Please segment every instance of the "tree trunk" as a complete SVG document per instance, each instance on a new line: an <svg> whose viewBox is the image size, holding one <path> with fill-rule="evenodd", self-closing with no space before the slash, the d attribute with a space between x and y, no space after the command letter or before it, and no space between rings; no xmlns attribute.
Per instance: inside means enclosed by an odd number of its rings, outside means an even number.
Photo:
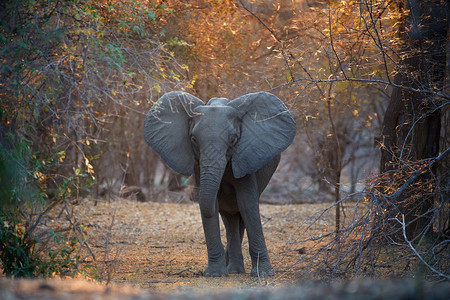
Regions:
<svg viewBox="0 0 450 300"><path fill-rule="evenodd" d="M450 209L449 205L450 193L450 158L446 157L442 162L438 168L439 184L441 192L442 191L437 200L438 204L445 202L447 203L443 205L443 208L440 212L437 226L440 236L444 239L450 239ZM441 121L440 152L442 153L450 147L450 104L443 108L441 115ZM446 71L444 85L444 91L447 95L450 94L450 24L447 33L447 41L446 50L447 54L446 63Z"/></svg>
<svg viewBox="0 0 450 300"><path fill-rule="evenodd" d="M394 83L403 87L393 89L390 102L385 113L382 132L383 138L383 145L380 164L380 172L399 170L408 163L438 156L439 152L441 117L441 110L435 109L444 101L424 91L442 90L445 76L446 42L448 27L446 11L448 7L446 3L438 1L421 1L414 0L406 2L410 14L402 20L404 31L399 33L404 44L400 54L403 58L397 66L397 73ZM405 215L407 236L411 238L417 236L430 222L432 214L426 214L433 206L434 197L412 198L417 191L409 190L401 195L396 201L401 213ZM428 173L420 178L422 182L430 181L435 174ZM408 176L406 169L403 175ZM396 178L390 178L390 183Z"/></svg>

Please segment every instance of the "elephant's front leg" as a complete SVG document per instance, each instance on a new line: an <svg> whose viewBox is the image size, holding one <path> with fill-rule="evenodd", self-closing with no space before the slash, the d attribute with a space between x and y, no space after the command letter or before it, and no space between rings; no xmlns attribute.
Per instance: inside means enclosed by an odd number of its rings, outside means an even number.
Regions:
<svg viewBox="0 0 450 300"><path fill-rule="evenodd" d="M205 236L207 248L208 258L208 266L204 272L204 276L211 277L221 277L228 276L225 253L223 245L221 241L220 233L219 220L217 211L212 217L208 218L202 215L202 220Z"/></svg>
<svg viewBox="0 0 450 300"><path fill-rule="evenodd" d="M235 186L237 197L238 206L248 234L250 255L252 260L252 268L251 275L265 277L274 275L274 270L271 265L263 233L259 209L259 193L255 174L249 174L242 178L237 180Z"/></svg>
<svg viewBox="0 0 450 300"><path fill-rule="evenodd" d="M226 258L227 268L229 273L245 273L244 262L242 252L242 242L245 228L241 217L239 213L232 213L221 211L222 219L226 229L227 244L226 251Z"/></svg>

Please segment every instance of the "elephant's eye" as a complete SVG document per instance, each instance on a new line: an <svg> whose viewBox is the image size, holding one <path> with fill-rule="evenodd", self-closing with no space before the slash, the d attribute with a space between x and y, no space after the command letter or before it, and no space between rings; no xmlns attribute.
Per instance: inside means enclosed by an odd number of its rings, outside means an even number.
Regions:
<svg viewBox="0 0 450 300"><path fill-rule="evenodd" d="M197 145L197 140L195 136L191 136L191 142L195 145Z"/></svg>

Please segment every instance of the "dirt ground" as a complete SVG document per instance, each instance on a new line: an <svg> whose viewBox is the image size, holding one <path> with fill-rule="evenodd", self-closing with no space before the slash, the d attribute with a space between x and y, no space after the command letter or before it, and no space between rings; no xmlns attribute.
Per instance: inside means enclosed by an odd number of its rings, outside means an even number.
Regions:
<svg viewBox="0 0 450 300"><path fill-rule="evenodd" d="M112 201L98 200L95 206L93 200L84 200L70 207L73 223L82 224L87 243L81 254L81 266L94 265L96 269L86 269L89 276L98 280L119 284L125 283L132 286L159 291L191 290L209 288L219 289L267 286L282 286L296 281L299 275L296 264L307 248L295 242L300 223L315 212L328 206L327 204L275 205L262 204L260 207L266 242L272 262L277 274L269 278L253 278L248 274L251 268L247 237L244 237L243 250L247 275L231 275L226 278L204 278L202 273L207 263L207 255L198 203L170 203L140 202L124 199L117 199ZM57 209L47 222L56 222L53 226L55 230L69 226L69 220L61 216L57 218L59 213ZM325 217L312 230L320 232L326 229L326 224L332 222ZM222 225L223 242L225 246L225 232ZM319 224L324 224L321 229Z"/></svg>
<svg viewBox="0 0 450 300"><path fill-rule="evenodd" d="M332 284L309 280L308 272L299 260L306 255L313 244L298 242L299 237L317 236L333 229L333 214L323 214L317 222L305 231L304 221L326 208L330 204L260 205L266 241L276 274L269 278L252 278L248 274L234 275L224 278L204 278L202 272L208 263L198 203L145 203L124 199L117 199L113 201L95 200L85 200L69 207L71 218L67 217L62 208L54 210L44 221L44 226L50 226L57 232L73 225L81 227L87 243L80 253L80 268L87 271L76 278L41 280L16 280L0 278L0 299L16 300L21 299L73 299L77 300L100 299L267 299L306 299L310 300L337 299L422 299L447 300L450 293L450 283L442 283L438 286L413 279L400 281L391 280L337 281ZM243 245L247 273L251 269L246 236ZM224 231L222 226L223 237L225 241Z"/></svg>

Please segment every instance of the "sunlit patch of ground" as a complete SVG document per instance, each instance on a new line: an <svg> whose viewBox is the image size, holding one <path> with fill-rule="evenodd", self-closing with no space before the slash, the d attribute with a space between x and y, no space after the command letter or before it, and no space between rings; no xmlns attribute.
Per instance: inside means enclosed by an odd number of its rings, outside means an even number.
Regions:
<svg viewBox="0 0 450 300"><path fill-rule="evenodd" d="M311 237L315 237L333 230L333 213L315 214L327 208L329 204L261 205L261 212L266 241L277 274L269 278L251 278L249 274L234 275L224 278L206 278L201 275L207 263L206 249L198 204L192 203L179 204L167 203L143 203L122 199L109 202L98 200L96 206L93 200L84 200L71 207L71 222L57 210L43 222L45 227L51 224L55 230L68 228L70 223L82 225L89 246L95 257L95 261L87 247L82 250L80 268L92 265L96 267L86 269L86 274L75 279L27 280L15 280L0 278L0 299L113 299L274 299L412 299L422 299L447 300L450 293L450 283L436 285L416 279L398 281L390 279L386 281L372 280L337 280L330 284L307 280L313 271L303 264L305 256L310 261L321 259L308 254L317 246L313 243L298 241ZM250 258L248 254L248 244L245 237L243 246L247 273L250 269Z"/></svg>
<svg viewBox="0 0 450 300"><path fill-rule="evenodd" d="M261 213L266 242L273 265L276 270L276 275L269 278L252 278L249 274L239 275L232 275L227 278L204 278L202 273L207 263L206 248L198 203L185 203L181 204L148 202L144 203L124 199L109 201L98 201L96 206L93 201L83 200L77 205L71 207L75 221L83 225L88 244L95 256L95 262L86 247L82 253L82 265L93 264L97 269L88 269L89 275L104 282L121 283L159 291L193 289L208 287L215 288L241 288L261 286L278 286L294 282L299 276L296 262L308 249L308 245L292 244L299 235L299 226L314 213L325 208L327 204L261 205ZM325 230L332 220L324 218L310 229L310 234L318 235ZM243 246L246 271L251 269L247 238L245 236ZM61 227L67 226L67 221L59 219ZM225 244L225 234L222 226L223 243Z"/></svg>

